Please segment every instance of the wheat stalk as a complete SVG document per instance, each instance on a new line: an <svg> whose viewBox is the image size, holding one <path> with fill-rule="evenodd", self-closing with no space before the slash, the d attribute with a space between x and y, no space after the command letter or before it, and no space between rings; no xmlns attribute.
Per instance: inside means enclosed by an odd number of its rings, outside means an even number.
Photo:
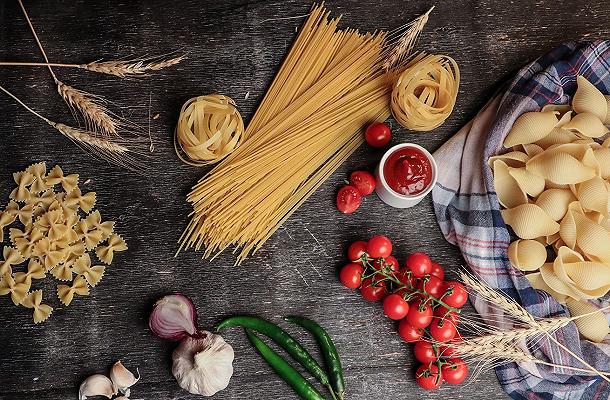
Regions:
<svg viewBox="0 0 610 400"><path fill-rule="evenodd" d="M401 36L393 47L389 51L382 65L382 70L387 71L394 69L399 68L403 62L409 58L418 39L424 27L428 21L429 15L435 7L433 5L427 12L404 26L405 31Z"/></svg>

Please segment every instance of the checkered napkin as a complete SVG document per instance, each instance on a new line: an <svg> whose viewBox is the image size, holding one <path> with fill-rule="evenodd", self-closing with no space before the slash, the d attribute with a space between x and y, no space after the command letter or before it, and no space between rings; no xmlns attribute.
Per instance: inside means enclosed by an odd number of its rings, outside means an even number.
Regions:
<svg viewBox="0 0 610 400"><path fill-rule="evenodd" d="M493 288L500 289L526 307L529 312L538 317L566 315L566 310L545 292L534 290L521 272L510 266L506 251L512 237L501 217L498 199L494 190L492 172L487 163L489 157L505 151L501 144L518 116L526 112L540 110L545 104L568 104L576 89L576 75L583 75L604 93L610 93L610 40L585 43L567 43L559 46L522 69L475 117L434 154L439 168L439 180L432 193L437 220L446 239L459 247L464 258L473 273L485 281ZM509 363L496 368L496 373L505 391L514 399L610 399L610 384L598 376L530 363ZM556 332L556 338L599 370L610 371L610 344L596 344L580 339L574 323ZM559 364L582 368L587 368L564 351L542 339L530 352L540 359ZM485 302L475 296L471 300L479 313L489 320L493 311Z"/></svg>

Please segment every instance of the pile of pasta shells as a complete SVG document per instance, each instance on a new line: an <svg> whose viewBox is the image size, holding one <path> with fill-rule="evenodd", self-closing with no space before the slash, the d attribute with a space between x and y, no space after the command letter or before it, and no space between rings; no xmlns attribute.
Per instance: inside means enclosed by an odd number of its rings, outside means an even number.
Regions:
<svg viewBox="0 0 610 400"><path fill-rule="evenodd" d="M43 303L43 291L33 289L34 281L45 279L48 275L63 283L56 287L56 294L63 305L68 306L76 296L87 296L90 289L98 284L104 275L106 267L102 265L93 265L89 252L93 251L100 262L107 265L112 263L115 252L125 251L127 247L123 238L114 232L114 221L102 221L99 211L93 210L96 200L96 192L82 193L78 185L79 176L75 174L66 175L58 165L47 172L46 164L42 162L30 166L24 171L13 173L16 186L9 196L9 202L4 211L0 211L0 243L5 242L5 232L8 228L10 244L3 247L0 263L0 296L10 295L13 304L32 309L34 323L45 321L54 310L51 306Z"/></svg>
<svg viewBox="0 0 610 400"><path fill-rule="evenodd" d="M512 265L524 272L534 288L546 291L561 303L567 305L573 315L591 311L592 306L587 300L600 298L610 290L610 139L603 140L609 131L604 124L610 123L610 96L605 96L584 77L578 75L576 92L570 105L548 105L539 112L527 112L517 118L503 145L513 151L489 158L489 165L493 169L495 189L500 203L504 208L501 213L504 220L519 238L511 243L508 249L508 257ZM601 341L608 333L608 323L602 315L585 319L578 327L582 335L592 340Z"/></svg>

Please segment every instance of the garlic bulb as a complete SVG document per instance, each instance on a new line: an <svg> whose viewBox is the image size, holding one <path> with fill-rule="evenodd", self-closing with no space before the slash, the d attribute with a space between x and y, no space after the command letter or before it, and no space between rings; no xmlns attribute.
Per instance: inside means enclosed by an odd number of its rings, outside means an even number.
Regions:
<svg viewBox="0 0 610 400"><path fill-rule="evenodd" d="M136 378L131 371L124 367L121 361L117 361L112 367L110 373L110 378L113 384L113 388L115 392L119 392L128 395L130 387L137 383L140 378L139 376Z"/></svg>
<svg viewBox="0 0 610 400"><path fill-rule="evenodd" d="M90 376L83 381L80 386L79 391L79 400L85 400L89 397L98 396L103 396L109 399L115 394L111 380L107 377L103 375L99 374L95 374Z"/></svg>
<svg viewBox="0 0 610 400"><path fill-rule="evenodd" d="M211 396L227 387L233 372L232 364L234 357L233 349L221 336L205 331L199 331L199 338L185 337L173 354L173 361L172 372L181 387L191 393L207 396Z"/></svg>

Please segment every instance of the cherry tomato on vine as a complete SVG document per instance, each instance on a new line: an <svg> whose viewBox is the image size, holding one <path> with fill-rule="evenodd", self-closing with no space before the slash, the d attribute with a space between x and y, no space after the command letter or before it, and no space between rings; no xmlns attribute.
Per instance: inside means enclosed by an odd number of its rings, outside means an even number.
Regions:
<svg viewBox="0 0 610 400"><path fill-rule="evenodd" d="M468 298L468 293L465 287L461 283L454 281L447 281L445 284L445 293L450 293L443 297L443 301L450 306L455 308L459 308L463 306L467 302Z"/></svg>
<svg viewBox="0 0 610 400"><path fill-rule="evenodd" d="M423 278L426 274L430 274L432 268L432 264L430 259L428 255L424 253L420 252L416 252L409 256L406 262L406 267L412 271L415 278Z"/></svg>
<svg viewBox="0 0 610 400"><path fill-rule="evenodd" d="M349 263L342 268L340 272L340 280L343 285L347 288L351 289L355 289L359 287L361 283L362 276L364 269L362 265L354 263Z"/></svg>
<svg viewBox="0 0 610 400"><path fill-rule="evenodd" d="M424 341L418 341L415 345L413 350L415 358L422 363L426 364L437 361L438 357L432 344L432 343Z"/></svg>
<svg viewBox="0 0 610 400"><path fill-rule="evenodd" d="M437 277L441 280L443 280L445 276L445 272L443 268L437 263L433 261L431 262L432 268L429 274Z"/></svg>
<svg viewBox="0 0 610 400"><path fill-rule="evenodd" d="M462 359L458 358L453 358L449 360L447 364L442 365L441 370L442 375L445 381L451 384L459 384L463 382L466 378L468 374L468 367L466 363Z"/></svg>
<svg viewBox="0 0 610 400"><path fill-rule="evenodd" d="M445 289L443 281L437 277L433 275L428 275L422 279L418 284L419 289L426 292L435 298L439 298L443 294Z"/></svg>
<svg viewBox="0 0 610 400"><path fill-rule="evenodd" d="M415 279L412 273L409 269L401 269L396 275L397 279L402 283L408 287L415 287L416 283Z"/></svg>
<svg viewBox="0 0 610 400"><path fill-rule="evenodd" d="M392 244L389 238L380 234L369 239L367 246L367 252L371 258L376 258L381 257L385 258L391 255L392 248Z"/></svg>
<svg viewBox="0 0 610 400"><path fill-rule="evenodd" d="M358 209L361 204L362 196L358 190L354 186L346 185L339 190L337 194L336 203L337 207L339 211L345 214L349 214L353 213Z"/></svg>
<svg viewBox="0 0 610 400"><path fill-rule="evenodd" d="M422 365L417 369L415 374L416 382L420 387L426 390L434 390L439 388L443 382L443 378L436 364L429 365Z"/></svg>
<svg viewBox="0 0 610 400"><path fill-rule="evenodd" d="M409 324L406 319L402 319L399 324L398 332L402 339L409 343L419 342L423 336L425 332L422 328L416 328Z"/></svg>
<svg viewBox="0 0 610 400"><path fill-rule="evenodd" d="M456 327L451 321L439 319L435 319L430 325L429 332L431 337L438 342L449 342L454 338L457 333Z"/></svg>
<svg viewBox="0 0 610 400"><path fill-rule="evenodd" d="M387 272L391 271L393 274L397 273L399 269L399 265L398 261L395 257L391 256L390 256L383 259L379 258L374 260L373 266L376 270L380 270L382 266L382 262L385 267L385 271Z"/></svg>
<svg viewBox="0 0 610 400"><path fill-rule="evenodd" d="M356 241L351 244L348 248L347 254L350 261L356 263L362 263L361 259L366 253L367 246L367 242L363 241Z"/></svg>
<svg viewBox="0 0 610 400"><path fill-rule="evenodd" d="M445 319L451 321L456 327L459 323L460 318L458 313L451 311L444 306L438 306L434 311L434 315L439 318L441 319Z"/></svg>
<svg viewBox="0 0 610 400"><path fill-rule="evenodd" d="M433 317L433 312L429 304L422 305L422 301L418 300L413 302L409 306L409 311L406 316L407 321L413 326L417 328L425 328L431 324Z"/></svg>
<svg viewBox="0 0 610 400"><path fill-rule="evenodd" d="M389 126L385 123L375 122L368 126L365 132L365 138L368 144L373 147L377 148L382 147L386 145L390 142L391 138L391 131Z"/></svg>
<svg viewBox="0 0 610 400"><path fill-rule="evenodd" d="M366 196L372 193L375 189L376 185L376 181L374 176L370 173L366 171L355 171L351 173L349 180L350 185L356 187L362 196Z"/></svg>
<svg viewBox="0 0 610 400"><path fill-rule="evenodd" d="M404 318L407 314L409 310L409 304L398 294L391 294L384 298L383 305L383 309L386 316L393 320L400 320Z"/></svg>
<svg viewBox="0 0 610 400"><path fill-rule="evenodd" d="M385 296L386 292L386 286L385 281L379 282L373 282L373 278L367 278L362 281L361 289L361 293L365 300L372 301L379 301Z"/></svg>

